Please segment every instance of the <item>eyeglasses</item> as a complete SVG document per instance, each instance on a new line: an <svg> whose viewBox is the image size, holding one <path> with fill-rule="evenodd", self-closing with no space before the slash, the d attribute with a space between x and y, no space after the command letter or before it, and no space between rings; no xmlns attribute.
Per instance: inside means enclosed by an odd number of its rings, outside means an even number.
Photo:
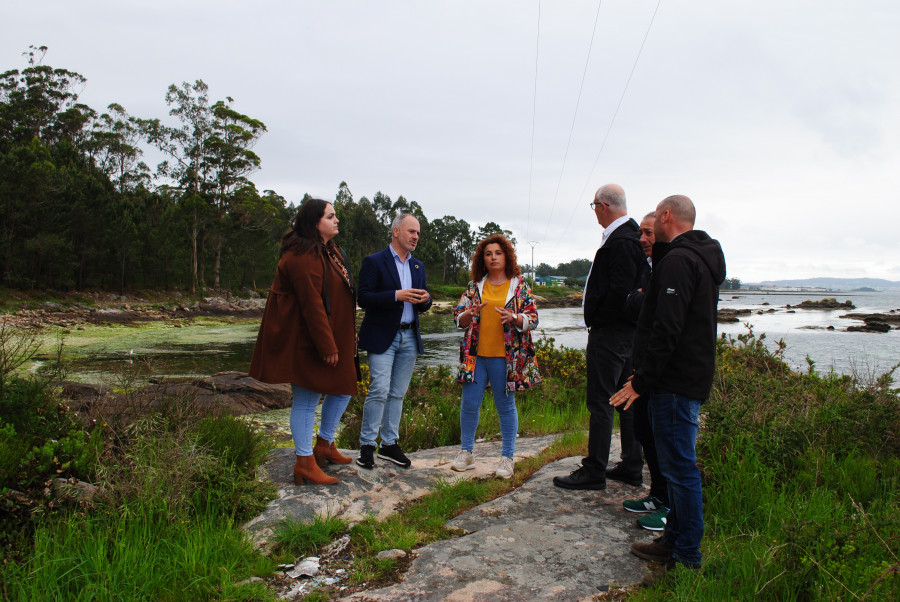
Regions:
<svg viewBox="0 0 900 602"><path fill-rule="evenodd" d="M600 202L595 201L590 203L590 207L593 211L594 210L596 205L603 205L607 207L608 209L609 205L609 204L605 202L600 201Z"/></svg>

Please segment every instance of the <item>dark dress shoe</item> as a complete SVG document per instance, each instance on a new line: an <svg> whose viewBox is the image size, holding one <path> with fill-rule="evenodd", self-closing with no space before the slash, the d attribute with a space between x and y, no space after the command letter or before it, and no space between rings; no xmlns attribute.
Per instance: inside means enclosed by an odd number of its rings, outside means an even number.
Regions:
<svg viewBox="0 0 900 602"><path fill-rule="evenodd" d="M565 489L582 490L602 490L606 488L606 481L604 477L598 477L590 472L582 466L566 476L557 476L553 478L554 485Z"/></svg>
<svg viewBox="0 0 900 602"><path fill-rule="evenodd" d="M642 475L639 473L631 473L622 468L621 464L617 464L614 468L607 470L605 474L606 479L618 481L634 486L638 486L642 485Z"/></svg>

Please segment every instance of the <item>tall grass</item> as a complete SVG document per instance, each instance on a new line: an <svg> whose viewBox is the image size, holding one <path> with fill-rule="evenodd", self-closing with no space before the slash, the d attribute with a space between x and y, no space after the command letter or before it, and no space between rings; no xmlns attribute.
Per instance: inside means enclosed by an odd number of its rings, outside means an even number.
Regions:
<svg viewBox="0 0 900 602"><path fill-rule="evenodd" d="M585 389L585 360L583 351L556 346L553 338L541 338L536 341L537 361L544 379L542 384L530 390L516 393L520 436L531 436L587 429L589 417L584 401ZM405 449L411 451L458 444L460 440L459 414L462 388L456 380L455 366L442 365L434 367L428 366L415 370L406 396L400 426L400 439ZM338 438L338 446L354 448L358 446L363 404L368 390L368 372L364 367L360 394L352 399L344 415L343 428ZM489 387L484 396L476 438L500 439L499 418L494 407L492 392Z"/></svg>
<svg viewBox="0 0 900 602"><path fill-rule="evenodd" d="M269 600L263 587L234 585L254 573L271 571L271 561L252 549L250 539L238 526L240 522L259 513L274 493L273 486L255 482L255 465L250 466L230 453L237 447L245 449L248 441L256 443L249 456L257 459L266 443L241 423L227 417L205 418L199 431L171 432L161 418L153 415L134 424L126 445L119 444L106 449L96 470L99 493L92 504L62 505L58 510L51 504L35 518L34 529L28 541L7 550L7 561L0 566L0 598L12 600L116 600L120 599L151 600ZM212 446L202 444L204 433L215 426L239 445L223 445L223 436Z"/></svg>
<svg viewBox="0 0 900 602"><path fill-rule="evenodd" d="M704 481L706 532L702 548L706 560L700 571L678 570L655 590L635 592L636 600L900 600L900 400L889 373L867 384L838 374L792 373L781 360L782 345L772 354L752 331L735 339L720 339L716 380L710 400L703 407L701 434L697 448Z"/></svg>
<svg viewBox="0 0 900 602"><path fill-rule="evenodd" d="M211 415L188 397L169 397L130 403L127 395L114 403L96 403L89 415L79 415L58 399L46 382L19 379L3 372L0 395L0 600L267 600L272 598L261 585L235 585L255 573L269 574L273 562L253 549L248 535L238 528L240 522L258 514L275 494L274 486L256 481L256 468L272 444L244 422L228 416ZM50 496L50 482L54 477L88 480L97 487L91 499ZM11 351L9 346L0 345L0 355Z"/></svg>
<svg viewBox="0 0 900 602"><path fill-rule="evenodd" d="M131 502L114 511L99 512L90 516L73 513L40 527L35 534L33 554L25 563L5 565L1 570L3 598L12 600L272 600L264 587L254 585L234 585L252 574L254 570L270 570L269 562L258 552L254 552L250 542L228 517L216 512L206 512L190 519L171 514L161 507Z"/></svg>

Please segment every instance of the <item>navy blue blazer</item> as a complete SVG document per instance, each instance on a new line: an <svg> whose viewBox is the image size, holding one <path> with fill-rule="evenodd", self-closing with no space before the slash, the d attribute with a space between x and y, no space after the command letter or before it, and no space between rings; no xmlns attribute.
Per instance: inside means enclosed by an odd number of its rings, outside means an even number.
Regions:
<svg viewBox="0 0 900 602"><path fill-rule="evenodd" d="M358 280L358 304L366 311L359 333L359 347L371 353L384 353L391 345L399 329L404 303L395 300L395 292L401 289L400 279L393 255L388 247L382 251L368 256L363 260ZM410 256L409 260L412 284L412 288L427 290L425 267L422 262ZM418 354L424 353L424 349L419 331L419 313L426 311L432 306L430 291L428 301L413 305Z"/></svg>

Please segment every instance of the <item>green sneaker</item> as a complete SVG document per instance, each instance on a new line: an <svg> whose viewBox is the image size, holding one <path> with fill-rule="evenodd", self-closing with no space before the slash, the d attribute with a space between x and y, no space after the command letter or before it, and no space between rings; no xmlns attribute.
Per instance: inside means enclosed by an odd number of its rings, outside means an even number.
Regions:
<svg viewBox="0 0 900 602"><path fill-rule="evenodd" d="M669 509L664 506L660 505L660 508L656 511L638 518L637 521L642 528L653 531L660 531L664 530Z"/></svg>
<svg viewBox="0 0 900 602"><path fill-rule="evenodd" d="M648 513L656 511L665 506L660 501L660 500L652 496L647 496L643 498L623 501L623 507L628 511L638 513Z"/></svg>

